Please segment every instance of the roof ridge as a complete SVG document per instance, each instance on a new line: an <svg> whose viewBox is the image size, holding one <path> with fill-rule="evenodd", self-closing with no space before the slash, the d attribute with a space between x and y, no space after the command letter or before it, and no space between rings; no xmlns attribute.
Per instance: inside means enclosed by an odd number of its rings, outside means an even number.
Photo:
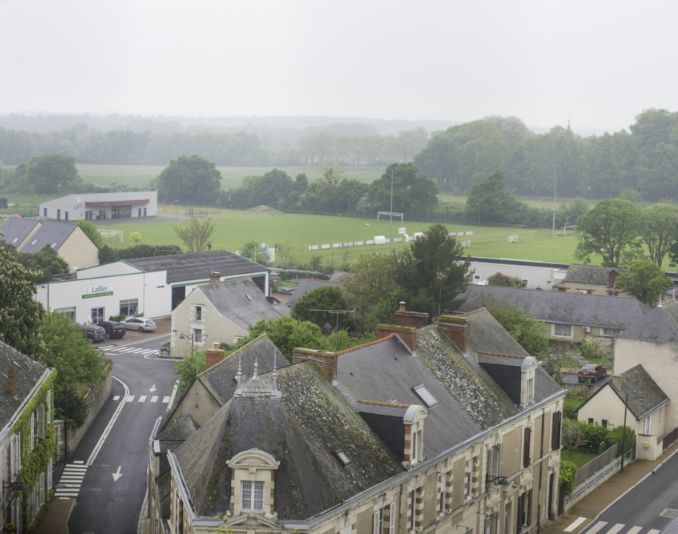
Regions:
<svg viewBox="0 0 678 534"><path fill-rule="evenodd" d="M386 336L365 342L343 350L336 352L337 356L341 355L365 348L397 337L396 333L391 333Z"/></svg>

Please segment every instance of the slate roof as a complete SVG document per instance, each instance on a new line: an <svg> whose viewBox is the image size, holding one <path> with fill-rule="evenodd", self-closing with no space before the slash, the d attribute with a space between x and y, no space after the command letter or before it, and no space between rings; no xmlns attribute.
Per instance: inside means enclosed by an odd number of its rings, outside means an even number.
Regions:
<svg viewBox="0 0 678 534"><path fill-rule="evenodd" d="M264 333L228 356L217 364L199 374L197 378L210 392L220 404L224 404L233 397L236 387L235 379L239 363L245 376L253 374L254 363L257 362L259 373L266 373L273 370L275 353L275 364L279 369L288 366L289 362L265 333Z"/></svg>
<svg viewBox="0 0 678 534"><path fill-rule="evenodd" d="M204 252L136 258L123 260L127 263L143 271L148 272L167 270L167 283L183 282L209 279L211 272L218 272L223 276L233 276L267 272L265 267L250 260L228 251L210 251Z"/></svg>
<svg viewBox="0 0 678 534"><path fill-rule="evenodd" d="M261 320L268 319L275 319L289 315L290 311L288 307L275 302L269 301L256 284L250 279L234 279L221 282L211 282L198 288L213 305L221 315L231 320L238 326L245 330L253 326Z"/></svg>
<svg viewBox="0 0 678 534"><path fill-rule="evenodd" d="M663 309L672 317L674 321L678 323L678 301L672 299L662 304Z"/></svg>
<svg viewBox="0 0 678 534"><path fill-rule="evenodd" d="M38 362L0 341L0 429L4 428L10 421L32 389L39 380L47 368ZM13 396L7 392L8 374L11 368L15 384Z"/></svg>
<svg viewBox="0 0 678 534"><path fill-rule="evenodd" d="M287 304L291 306L300 298L310 291L323 287L341 287L341 283L322 279L301 279L297 286L292 292L289 299L287 300Z"/></svg>
<svg viewBox="0 0 678 534"><path fill-rule="evenodd" d="M18 217L9 217L5 222L2 228L5 243L17 247L39 223L39 221L35 219L30 219Z"/></svg>
<svg viewBox="0 0 678 534"><path fill-rule="evenodd" d="M619 388L614 382L610 382L611 386L623 400L628 392L628 399L627 404L629 409L638 420L648 413L669 401L669 398L650 376L640 364L622 373Z"/></svg>
<svg viewBox="0 0 678 534"><path fill-rule="evenodd" d="M621 339L625 339L661 343L678 342L678 325L670 313L664 307L657 307L648 311L643 318L634 323L619 336Z"/></svg>
<svg viewBox="0 0 678 534"><path fill-rule="evenodd" d="M54 250L58 250L77 228L76 224L45 220L40 223L41 225L31 238L29 242L24 245L19 252L32 254L38 252L46 246L51 246Z"/></svg>
<svg viewBox="0 0 678 534"><path fill-rule="evenodd" d="M305 362L280 369L276 383L283 396L236 396L219 410L206 425L196 432L177 449L176 456L196 510L202 516L214 517L230 507L230 470L225 463L239 452L255 448L273 455L280 464L275 474L275 508L280 520L305 519L339 504L344 500L403 471L402 467L387 448L317 370L312 362ZM336 455L339 450L351 460L344 466ZM270 379L269 375L258 380Z"/></svg>
<svg viewBox="0 0 678 534"><path fill-rule="evenodd" d="M470 311L493 304L513 304L540 321L553 323L581 325L623 330L643 319L648 309L645 305L633 298L591 295L563 292L476 285L469 285L463 297L464 301L460 308L462 312Z"/></svg>
<svg viewBox="0 0 678 534"><path fill-rule="evenodd" d="M566 282L573 282L607 286L609 285L609 276L611 272L622 272L622 270L610 267L589 265L570 265L567 270L564 280Z"/></svg>
<svg viewBox="0 0 678 534"><path fill-rule="evenodd" d="M461 442L480 432L482 427L468 414L463 404L463 399L456 398L433 374L428 366L434 363L433 358L427 362L411 353L396 336L389 336L377 342L369 344L341 354L338 359L337 381L339 390L353 407L360 410L358 402L362 400L426 405L413 389L417 385L424 385L438 402L435 406L428 408L428 415L424 424L424 448L426 457L433 457L457 443Z"/></svg>

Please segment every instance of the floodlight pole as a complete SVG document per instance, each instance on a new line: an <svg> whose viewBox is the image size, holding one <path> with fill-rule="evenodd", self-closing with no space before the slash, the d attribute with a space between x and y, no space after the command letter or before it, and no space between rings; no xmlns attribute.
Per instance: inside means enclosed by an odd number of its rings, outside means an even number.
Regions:
<svg viewBox="0 0 678 534"><path fill-rule="evenodd" d="M394 170L392 164L391 169L391 173L390 196L390 200L389 223L389 252L392 252L392 228L393 206L393 201L394 179Z"/></svg>

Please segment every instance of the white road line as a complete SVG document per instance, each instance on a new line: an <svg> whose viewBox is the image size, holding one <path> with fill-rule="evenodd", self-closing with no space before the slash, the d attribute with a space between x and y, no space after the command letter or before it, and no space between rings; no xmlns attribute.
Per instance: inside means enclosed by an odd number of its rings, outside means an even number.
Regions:
<svg viewBox="0 0 678 534"><path fill-rule="evenodd" d="M139 353L143 353L145 349L141 348L135 348L129 352L137 354Z"/></svg>
<svg viewBox="0 0 678 534"><path fill-rule="evenodd" d="M89 457L87 460L87 466L92 465L104 443L111 431L121 412L125 405L129 392L129 387L121 380L113 375L113 379L119 382L124 387L124 393L122 401L117 407Z"/></svg>
<svg viewBox="0 0 678 534"><path fill-rule="evenodd" d="M99 348L103 349L101 350L112 349L116 347L116 345L106 345Z"/></svg>
<svg viewBox="0 0 678 534"><path fill-rule="evenodd" d="M73 464L68 464L66 465L78 464L82 465L85 463L81 460L75 460L71 463Z"/></svg>
<svg viewBox="0 0 678 534"><path fill-rule="evenodd" d="M652 529L648 531L647 534L660 534L660 531L656 529Z"/></svg>
<svg viewBox="0 0 678 534"><path fill-rule="evenodd" d="M628 530L626 534L636 534L642 530L642 527L638 526L634 526L634 527L629 530Z"/></svg>
<svg viewBox="0 0 678 534"><path fill-rule="evenodd" d="M113 398L113 401L117 401L121 398L120 397L119 395L115 395Z"/></svg>
<svg viewBox="0 0 678 534"><path fill-rule="evenodd" d="M125 353L129 353L134 352L138 349L135 347L125 347L125 348L120 350L120 352Z"/></svg>
<svg viewBox="0 0 678 534"><path fill-rule="evenodd" d="M68 491L63 491L56 490L55 493L56 496L62 498L73 498L78 496L78 492Z"/></svg>
<svg viewBox="0 0 678 534"><path fill-rule="evenodd" d="M179 380L176 380L173 387L170 398L168 402L167 411L171 409L177 392ZM163 401L164 403L164 398Z"/></svg>
<svg viewBox="0 0 678 534"><path fill-rule="evenodd" d="M564 532L573 532L577 527L583 523L586 519L585 517L578 517L576 520L571 523L568 527L564 529Z"/></svg>
<svg viewBox="0 0 678 534"><path fill-rule="evenodd" d="M72 467L67 467L64 469L64 473L85 473L87 469L87 466L84 466L84 468Z"/></svg>
<svg viewBox="0 0 678 534"><path fill-rule="evenodd" d="M625 524L619 523L617 524L609 530L608 529L607 534L616 534L622 530L625 526Z"/></svg>
<svg viewBox="0 0 678 534"><path fill-rule="evenodd" d="M594 525L592 528L587 531L586 530L586 534L595 534L604 528L608 523L605 521L600 521Z"/></svg>
<svg viewBox="0 0 678 534"><path fill-rule="evenodd" d="M147 397L146 395L142 395L138 397L138 402L141 403L145 402Z"/></svg>
<svg viewBox="0 0 678 534"><path fill-rule="evenodd" d="M153 354L159 354L159 350L158 349L154 349L153 351L152 349L150 353Z"/></svg>
<svg viewBox="0 0 678 534"><path fill-rule="evenodd" d="M170 399L170 396L163 396L162 403L168 404Z"/></svg>
<svg viewBox="0 0 678 534"><path fill-rule="evenodd" d="M129 395L126 400L128 402L134 402L135 396L133 395Z"/></svg>
<svg viewBox="0 0 678 534"><path fill-rule="evenodd" d="M157 395L153 395L152 397L151 395L150 402L152 403L156 403L158 401L158 397Z"/></svg>

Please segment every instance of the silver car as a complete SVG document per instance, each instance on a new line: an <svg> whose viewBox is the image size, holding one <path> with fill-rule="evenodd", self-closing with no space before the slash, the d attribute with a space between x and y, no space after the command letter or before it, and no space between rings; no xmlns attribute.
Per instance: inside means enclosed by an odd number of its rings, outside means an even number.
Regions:
<svg viewBox="0 0 678 534"><path fill-rule="evenodd" d="M134 330L147 332L151 332L156 330L156 323L150 319L146 319L138 317L129 317L121 322L127 330Z"/></svg>

